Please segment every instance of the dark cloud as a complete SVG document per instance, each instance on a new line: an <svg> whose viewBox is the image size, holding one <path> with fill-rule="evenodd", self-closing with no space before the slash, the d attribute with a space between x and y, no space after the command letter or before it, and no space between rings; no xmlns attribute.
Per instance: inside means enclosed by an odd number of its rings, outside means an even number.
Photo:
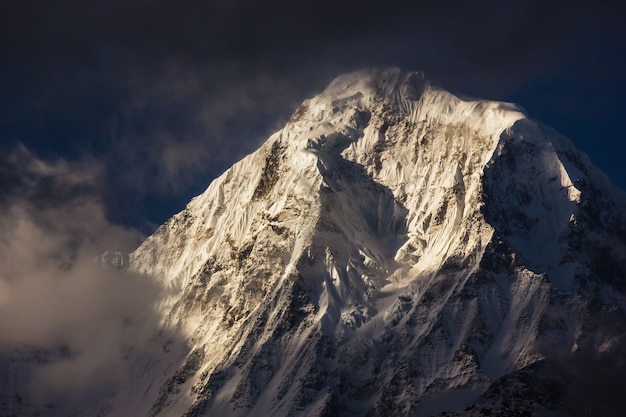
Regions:
<svg viewBox="0 0 626 417"><path fill-rule="evenodd" d="M52 76L50 67L73 69L96 64L113 77L131 66L161 66L172 62L186 67L219 62L233 61L252 72L262 68L292 70L305 62L316 67L334 64L317 60L328 53L340 61L349 59L359 66L390 57L395 65L399 60L412 64L429 64L420 51L422 46L430 45L452 55L445 57L436 52L431 55L433 70L449 61L482 67L493 72L518 71L517 65L531 65L534 58L543 58L537 64L544 66L546 57L557 54L590 29L608 33L620 30L617 2L564 1L544 2L533 0L505 2L486 1L475 4L458 1L390 1L380 4L375 2L343 1L294 2L281 0L254 1L193 1L177 2L169 0L121 2L108 2L104 5L86 5L81 2L62 0L53 4L41 1L5 6L3 26L5 47L21 70Z"/></svg>
<svg viewBox="0 0 626 417"><path fill-rule="evenodd" d="M107 249L132 250L144 237L136 230L111 224L106 218L105 205L100 192L103 187L103 164L91 158L69 161L59 158L52 161L42 160L20 143L16 148L0 156L0 209L4 214L0 220L3 233L13 233L15 228L24 223L34 232L41 231L41 237L29 242L22 248L14 244L2 253L10 261L9 251L25 252L30 243L43 245L47 247L60 247L62 251L71 246L76 248L74 256L92 256ZM47 252L41 252L42 260L49 256ZM48 239L54 240L50 244L46 243Z"/></svg>
<svg viewBox="0 0 626 417"><path fill-rule="evenodd" d="M294 91L287 90L284 85L264 73L245 74L232 63L199 71L172 65L155 80L136 77L127 80L132 99L120 106L120 115L115 121L115 135L113 144L117 158L133 169L132 175L126 176L139 188L151 183L167 192L175 191L180 184L188 184L192 179L192 174L200 172L212 163L232 163L233 159L242 156L261 143L268 129L277 129L275 108L300 99ZM241 80L231 84L232 79ZM151 164L146 167L145 160Z"/></svg>
<svg viewBox="0 0 626 417"><path fill-rule="evenodd" d="M585 49L584 40L592 32L623 34L617 18L618 4L609 2L595 4L585 1L515 1L509 2L485 1L478 4L456 1L390 1L385 3L349 1L290 2L275 0L261 2L245 1L158 1L108 2L103 6L64 0L52 4L45 2L16 3L5 7L3 26L6 53L11 57L12 66L30 77L85 87L96 82L115 83L132 74L159 78L162 70L172 64L187 69L206 70L209 79L211 65L229 62L238 67L238 75L270 72L278 79L293 71L320 76L325 70L332 73L366 65L396 65L420 67L447 81L476 76L485 71L490 78L524 77L530 68L545 70L545 66L571 48ZM233 75L229 80L243 80Z"/></svg>

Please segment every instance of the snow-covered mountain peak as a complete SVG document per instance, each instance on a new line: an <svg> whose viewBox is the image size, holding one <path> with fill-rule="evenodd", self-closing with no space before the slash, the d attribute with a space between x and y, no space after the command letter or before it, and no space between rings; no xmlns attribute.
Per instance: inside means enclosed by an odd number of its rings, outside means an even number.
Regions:
<svg viewBox="0 0 626 417"><path fill-rule="evenodd" d="M184 341L161 340L163 356L136 359L137 376L128 388L102 406L111 415L188 416L425 416L472 402L500 377L533 366L542 356L537 341L541 337L575 352L574 346L589 346L584 331L626 310L626 211L601 174L568 140L529 118L514 104L460 98L431 84L422 73L379 68L341 75L317 96L304 101L284 128L270 136L259 149L236 163L125 259L124 264L161 282L170 292L162 301L164 335L172 328L184 336Z"/></svg>

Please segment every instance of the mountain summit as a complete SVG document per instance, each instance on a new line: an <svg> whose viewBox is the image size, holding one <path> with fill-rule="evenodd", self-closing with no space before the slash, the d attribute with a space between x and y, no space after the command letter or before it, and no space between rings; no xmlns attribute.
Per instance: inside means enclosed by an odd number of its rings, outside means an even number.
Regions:
<svg viewBox="0 0 626 417"><path fill-rule="evenodd" d="M164 331L172 328L184 335L183 342L156 337L162 353L149 358L131 358L134 379L101 407L99 416L427 416L456 410L458 415L537 415L550 409L576 416L568 397L579 384L571 367L579 358L608 357L621 347L626 308L626 199L565 137L530 119L514 104L460 98L429 83L422 73L386 69L361 71L337 77L320 95L303 102L283 129L272 135L258 150L236 163L144 242L128 259L130 270L153 277L169 289L161 304Z"/></svg>

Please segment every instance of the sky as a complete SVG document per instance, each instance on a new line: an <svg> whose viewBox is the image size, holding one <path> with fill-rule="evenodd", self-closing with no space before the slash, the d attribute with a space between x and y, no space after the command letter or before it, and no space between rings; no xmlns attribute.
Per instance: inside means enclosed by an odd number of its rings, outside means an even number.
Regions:
<svg viewBox="0 0 626 417"><path fill-rule="evenodd" d="M396 66L406 70L422 70L433 83L464 96L515 102L527 110L528 114L569 137L619 187L626 190L626 143L623 132L626 62L626 36L621 5L616 1L409 1L387 1L181 0L110 0L103 2L30 0L0 2L0 374L3 368L3 352L24 344L61 345L59 352L73 360L59 360L33 377L34 391L48 392L70 373L77 385L67 390L106 390L106 386L91 387L95 372L107 383L113 383L125 365L107 354L123 345L143 346L160 319L153 305L162 290L136 277L119 282L119 276L93 265L92 259L106 250L129 251L237 160L256 149L271 133L281 128L299 103L321 91L338 74L368 67ZM101 377L105 368L111 378Z"/></svg>
<svg viewBox="0 0 626 417"><path fill-rule="evenodd" d="M86 2L76 0L36 1L2 3L0 9L0 147L4 169L2 186L24 194L23 168L11 164L28 154L34 163L66 164L92 178L90 185L96 189L109 221L148 233L180 209L232 163L256 149L269 134L280 128L301 101L319 92L338 74L370 66L397 66L407 70L423 70L433 82L453 92L474 97L516 102L539 120L567 136L622 189L626 189L625 146L622 131L626 38L619 2L563 1L483 1L478 4L457 1L329 1L303 2L276 0L193 1L153 0Z"/></svg>

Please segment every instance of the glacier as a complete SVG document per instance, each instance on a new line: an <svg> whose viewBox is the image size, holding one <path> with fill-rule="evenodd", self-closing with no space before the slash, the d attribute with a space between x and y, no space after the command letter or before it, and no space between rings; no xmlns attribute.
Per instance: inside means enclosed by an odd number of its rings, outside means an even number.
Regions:
<svg viewBox="0 0 626 417"><path fill-rule="evenodd" d="M464 99L431 84L423 73L390 69L365 70L339 76L318 96L304 101L283 128L269 137L259 149L233 165L128 256L116 255L126 269L157 281L168 290L159 303L162 330L151 342L163 348L150 357L128 357L132 377L111 396L100 400L82 416L427 416L468 409L475 403L503 413L502 399L487 401L485 395L530 373L545 382L546 346L557 346L573 355L621 344L620 331L604 332L601 343L589 335L608 321L626 323L626 198L567 138L527 116L522 108L510 103ZM533 416L559 406L558 402L530 400L519 407ZM167 339L168 331L183 335L178 340Z"/></svg>

